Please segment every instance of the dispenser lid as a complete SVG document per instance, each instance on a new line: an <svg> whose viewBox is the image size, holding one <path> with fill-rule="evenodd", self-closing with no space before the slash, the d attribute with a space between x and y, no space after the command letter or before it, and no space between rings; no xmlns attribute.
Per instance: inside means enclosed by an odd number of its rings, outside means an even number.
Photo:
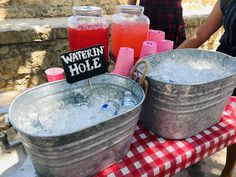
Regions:
<svg viewBox="0 0 236 177"><path fill-rule="evenodd" d="M71 9L73 9L73 14L76 15L92 16L101 16L102 14L102 9L100 7L90 6L75 6Z"/></svg>
<svg viewBox="0 0 236 177"><path fill-rule="evenodd" d="M118 8L118 12L125 13L143 13L144 11L144 7L143 6L135 5L119 5Z"/></svg>

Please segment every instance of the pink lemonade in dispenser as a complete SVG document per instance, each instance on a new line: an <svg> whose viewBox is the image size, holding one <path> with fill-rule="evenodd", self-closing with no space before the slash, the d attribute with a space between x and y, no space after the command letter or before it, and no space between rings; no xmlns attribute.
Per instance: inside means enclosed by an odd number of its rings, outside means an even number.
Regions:
<svg viewBox="0 0 236 177"><path fill-rule="evenodd" d="M139 58L143 42L147 40L147 32L149 28L149 24L139 23L122 25L120 24L112 23L111 31L112 33L112 39L111 37L112 43L112 56L113 54L114 58L117 58L119 51L120 47L126 47L133 48L134 50L134 52L135 64Z"/></svg>
<svg viewBox="0 0 236 177"><path fill-rule="evenodd" d="M90 47L97 45L103 45L104 47L105 57L107 64L109 59L108 56L108 46L109 26L105 19L102 16L102 10L100 7L86 6L75 6L77 7L73 7L73 16L71 16L68 20L68 28L69 46L71 51L77 50Z"/></svg>
<svg viewBox="0 0 236 177"><path fill-rule="evenodd" d="M112 16L111 35L111 41L112 55L114 60L116 60L119 52L120 47L126 47L133 48L134 50L134 59L135 57L134 63L136 63L139 58L143 42L147 40L149 28L150 21L149 21L148 17L143 14L144 8L145 7L134 5L122 5L118 6L118 12Z"/></svg>

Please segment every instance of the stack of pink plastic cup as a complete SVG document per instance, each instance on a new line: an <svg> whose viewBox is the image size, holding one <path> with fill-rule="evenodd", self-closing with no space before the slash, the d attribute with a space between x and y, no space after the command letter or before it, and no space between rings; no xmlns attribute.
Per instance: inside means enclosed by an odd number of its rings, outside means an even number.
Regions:
<svg viewBox="0 0 236 177"><path fill-rule="evenodd" d="M140 59L146 56L151 55L156 53L157 46L156 42L152 41L144 41L142 46L140 55Z"/></svg>
<svg viewBox="0 0 236 177"><path fill-rule="evenodd" d="M60 80L64 79L64 70L63 68L55 67L54 68L50 68L46 70L45 69L45 74L46 72L48 82L51 82Z"/></svg>
<svg viewBox="0 0 236 177"><path fill-rule="evenodd" d="M130 76L131 71L134 64L134 49L132 48L125 47L121 47L119 50L118 56L116 62L115 68L113 72L113 73L118 75L127 76L127 77Z"/></svg>
<svg viewBox="0 0 236 177"><path fill-rule="evenodd" d="M173 50L174 43L172 42L174 41L168 40L161 40L157 45L157 53L164 52L168 51Z"/></svg>
<svg viewBox="0 0 236 177"><path fill-rule="evenodd" d="M165 32L160 30L154 30L150 29L149 32L148 37L148 41L153 41L157 43L157 45L160 41L165 39Z"/></svg>
<svg viewBox="0 0 236 177"><path fill-rule="evenodd" d="M169 40L166 40L165 37L165 32L163 31L150 29L149 32L148 40L151 41L157 42L156 43L157 47L156 49L156 53L164 52L166 51L173 50L173 45L174 45L173 41Z"/></svg>

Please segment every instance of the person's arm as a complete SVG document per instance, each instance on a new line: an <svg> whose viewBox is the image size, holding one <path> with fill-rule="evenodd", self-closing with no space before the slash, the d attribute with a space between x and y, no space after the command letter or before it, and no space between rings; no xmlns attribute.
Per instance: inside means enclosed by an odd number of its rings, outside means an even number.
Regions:
<svg viewBox="0 0 236 177"><path fill-rule="evenodd" d="M128 0L128 4L132 5L136 5L137 0Z"/></svg>
<svg viewBox="0 0 236 177"><path fill-rule="evenodd" d="M218 0L212 11L204 23L197 29L195 33L189 36L178 48L197 48L200 46L211 37L211 35L215 33L222 25L222 23L223 15L220 6L220 0Z"/></svg>

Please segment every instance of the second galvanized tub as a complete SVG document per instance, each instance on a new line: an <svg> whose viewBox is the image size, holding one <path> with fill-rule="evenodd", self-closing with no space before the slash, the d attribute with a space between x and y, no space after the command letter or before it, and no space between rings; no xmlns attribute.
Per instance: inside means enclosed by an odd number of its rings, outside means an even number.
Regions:
<svg viewBox="0 0 236 177"><path fill-rule="evenodd" d="M32 134L32 132L27 132L19 127L18 116L23 114L27 115L27 112L30 111L30 105L35 105L38 112L57 103L60 100L74 101L74 99L78 99L81 95L91 95L87 80L85 80L71 84L69 84L65 81L44 84L28 91L16 98L10 107L9 115L11 124L19 131L22 136L22 141L31 159L37 175L41 177L85 177L93 175L110 165L120 160L125 156L129 149L132 138L141 109L141 105L144 99L144 93L141 87L132 80L124 77L109 74L105 74L91 78L93 94L115 95L119 96L120 93L114 91L116 88L119 92L130 91L137 100L137 106L131 110L125 113L112 118L111 119L81 130L65 134L59 132L57 135L49 136ZM79 116L81 112L74 112ZM59 120L63 123L63 120Z"/></svg>
<svg viewBox="0 0 236 177"><path fill-rule="evenodd" d="M182 139L190 137L213 125L218 122L231 94L236 86L236 59L227 55L221 53L195 49L184 49L182 50L176 50L146 57L144 58L150 65L150 71L146 78L149 84L147 96L144 102L140 116L141 120L148 129L165 138L174 139ZM150 72L155 72L161 62L165 62L167 60L176 60L184 63L193 62L207 62L210 64L223 67L227 73L221 75L225 77L220 77L212 81L207 82L203 81L197 84L175 83L163 81L162 79L158 80L153 78L150 74ZM144 66L140 65L138 68L139 72L143 73ZM170 68L175 66L165 66ZM160 75L164 72L160 71Z"/></svg>

